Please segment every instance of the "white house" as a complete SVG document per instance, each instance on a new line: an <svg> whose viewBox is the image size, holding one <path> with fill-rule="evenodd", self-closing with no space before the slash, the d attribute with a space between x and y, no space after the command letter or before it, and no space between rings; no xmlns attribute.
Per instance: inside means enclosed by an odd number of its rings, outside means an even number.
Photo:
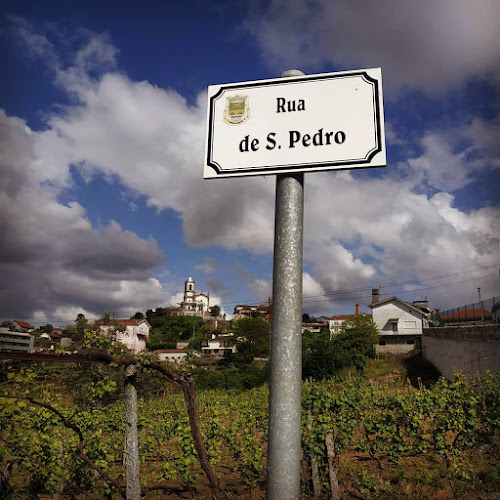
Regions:
<svg viewBox="0 0 500 500"><path fill-rule="evenodd" d="M360 305L356 303L355 314L347 314L335 315L328 319L328 327L330 331L330 335L331 339L334 335L341 333L343 324L346 320L354 319L358 316L369 316L368 314L360 312Z"/></svg>
<svg viewBox="0 0 500 500"><path fill-rule="evenodd" d="M302 323L302 334L307 330L312 333L320 333L321 329L328 328L328 323L326 322L324 323Z"/></svg>
<svg viewBox="0 0 500 500"><path fill-rule="evenodd" d="M382 353L405 353L414 349L416 344L420 344L423 328L428 328L431 311L429 308L427 301L406 302L396 297L380 300L379 289L372 289L372 302L369 306L372 310L372 317L379 331L379 345L376 346L376 351Z"/></svg>
<svg viewBox="0 0 500 500"><path fill-rule="evenodd" d="M368 314L360 312L359 308L359 304L356 304L356 314L337 314L328 319L328 327L330 331L330 338L333 338L334 335L338 335L342 330L342 324L349 319L353 319L359 316L371 316Z"/></svg>
<svg viewBox="0 0 500 500"><path fill-rule="evenodd" d="M261 317L265 319L268 314L269 314L270 306L266 306L262 305L258 306L248 305L238 305L234 307L233 319L236 320L247 318L252 318Z"/></svg>
<svg viewBox="0 0 500 500"><path fill-rule="evenodd" d="M30 332L34 331L34 327L30 324L26 322L18 320L15 320L10 323L10 328L13 330L21 332Z"/></svg>
<svg viewBox="0 0 500 500"><path fill-rule="evenodd" d="M170 361L178 363L182 363L186 361L187 351L183 349L160 349L155 351L158 353L159 359L161 361Z"/></svg>
<svg viewBox="0 0 500 500"><path fill-rule="evenodd" d="M146 349L146 342L149 337L149 334L151 326L146 319L116 319L115 323L125 326L125 331L121 332L116 332L116 340L124 344L134 355ZM107 325L101 325L100 328L105 332L109 332L113 326Z"/></svg>
<svg viewBox="0 0 500 500"><path fill-rule="evenodd" d="M211 338L203 341L201 349L202 351L202 355L216 358L220 358L224 357L228 353L233 353L237 351L236 347L232 341L233 333L228 333L226 334L220 334L218 335L212 334Z"/></svg>

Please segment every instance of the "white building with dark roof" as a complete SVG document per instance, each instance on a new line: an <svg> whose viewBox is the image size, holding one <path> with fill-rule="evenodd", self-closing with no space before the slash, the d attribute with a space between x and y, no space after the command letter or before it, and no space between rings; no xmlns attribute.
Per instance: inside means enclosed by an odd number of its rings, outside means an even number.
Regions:
<svg viewBox="0 0 500 500"><path fill-rule="evenodd" d="M211 338L203 341L201 348L203 356L209 356L213 358L222 358L226 356L230 353L236 352L236 346L233 339L233 333L227 333L225 334L212 334Z"/></svg>
<svg viewBox="0 0 500 500"><path fill-rule="evenodd" d="M427 301L406 302L396 297L391 297L380 301L379 289L372 289L372 302L369 306L372 310L372 317L379 331L379 345L376 346L376 351L382 353L393 353L395 354L408 352L420 345L423 328L429 327L429 320L431 313Z"/></svg>

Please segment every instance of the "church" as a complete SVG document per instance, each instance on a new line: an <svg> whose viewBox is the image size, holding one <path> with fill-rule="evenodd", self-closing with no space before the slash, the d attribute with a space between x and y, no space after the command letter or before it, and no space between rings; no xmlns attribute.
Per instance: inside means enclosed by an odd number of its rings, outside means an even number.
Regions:
<svg viewBox="0 0 500 500"><path fill-rule="evenodd" d="M180 303L178 308L167 308L170 316L199 316L203 318L209 318L210 314L209 293L201 291L197 292L195 287L195 283L192 277L190 275L185 282L183 301Z"/></svg>

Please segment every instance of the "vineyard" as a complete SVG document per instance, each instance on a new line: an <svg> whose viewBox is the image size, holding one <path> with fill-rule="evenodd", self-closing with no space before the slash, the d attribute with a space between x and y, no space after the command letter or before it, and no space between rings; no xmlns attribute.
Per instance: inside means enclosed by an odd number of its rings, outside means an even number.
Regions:
<svg viewBox="0 0 500 500"><path fill-rule="evenodd" d="M399 376L382 383L348 373L343 376L319 382L304 382L302 399L303 431L302 478L303 498L364 498L397 499L498 498L500 493L498 431L500 420L500 386L498 377L490 376L472 382L458 376L453 382L441 380L430 388L417 383L415 388ZM59 367L55 362L51 367L25 364L6 367L1 387L0 412L0 485L3 498L120 498L125 485L124 452L125 410L122 396L118 397L122 367L115 366L78 368ZM264 386L246 391L199 390L196 395L201 431L208 458L219 478L221 490L230 498L265 498L268 388ZM138 424L141 489L146 498L211 498L211 492L199 461L183 396L177 387L146 370L150 386L138 400ZM83 380L91 373L94 394L87 403L75 403L75 372ZM74 381L64 387L62 379Z"/></svg>

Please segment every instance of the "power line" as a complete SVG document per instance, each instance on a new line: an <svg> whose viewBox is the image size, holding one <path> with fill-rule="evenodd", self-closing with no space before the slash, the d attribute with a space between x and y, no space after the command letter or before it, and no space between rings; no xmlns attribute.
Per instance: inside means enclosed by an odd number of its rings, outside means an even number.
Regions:
<svg viewBox="0 0 500 500"><path fill-rule="evenodd" d="M480 277L476 277L451 283L426 287L419 288L411 290L405 290L398 292L401 294L405 294L417 292L432 289L450 286L478 279L489 278L487 277L495 276L490 274ZM363 296L342 298L335 299L337 302L348 301L356 299L371 298L372 295L368 296ZM316 300L305 300L304 303L322 302L318 299ZM380 296L390 296L393 294L387 293L383 294ZM495 282L498 280L491 280L483 283Z"/></svg>
<svg viewBox="0 0 500 500"><path fill-rule="evenodd" d="M329 296L330 295L340 295L365 291L375 288L383 289L381 288L389 288L438 279L474 272L486 271L487 270L499 268L499 265L489 267L444 274L414 279L406 281L392 283L378 284L375 286L368 286L349 289L327 291L317 294L311 294L303 295L303 299L308 298ZM237 305L245 302L240 300L235 302L225 302L224 305ZM258 298L258 301L263 303L267 301L267 299ZM250 301L255 301L255 299L250 299ZM471 279L476 279L479 277L475 277Z"/></svg>

